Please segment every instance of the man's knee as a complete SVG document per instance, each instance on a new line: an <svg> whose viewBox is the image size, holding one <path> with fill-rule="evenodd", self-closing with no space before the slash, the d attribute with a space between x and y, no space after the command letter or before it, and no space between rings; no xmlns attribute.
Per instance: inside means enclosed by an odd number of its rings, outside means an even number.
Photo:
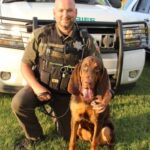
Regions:
<svg viewBox="0 0 150 150"><path fill-rule="evenodd" d="M16 95L15 95L12 100L11 105L11 109L12 107L13 112L18 112L21 108L21 104L18 96Z"/></svg>
<svg viewBox="0 0 150 150"><path fill-rule="evenodd" d="M11 107L14 112L19 112L21 110L28 108L32 108L34 103L34 96L32 91L29 87L25 87L22 89L12 98Z"/></svg>

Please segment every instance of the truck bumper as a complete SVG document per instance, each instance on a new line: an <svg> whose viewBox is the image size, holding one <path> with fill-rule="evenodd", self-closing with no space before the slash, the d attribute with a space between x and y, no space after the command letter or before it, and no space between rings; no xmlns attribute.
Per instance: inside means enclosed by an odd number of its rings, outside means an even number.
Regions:
<svg viewBox="0 0 150 150"><path fill-rule="evenodd" d="M120 84L122 85L134 83L138 80L143 70L145 62L145 56L146 54L144 49L138 49L140 50L124 51L123 64L122 69L121 80ZM102 54L102 58L103 58L104 65L107 69L108 73L112 80L114 80L116 79L117 69L118 61L117 54L115 53L111 54L109 53L107 54Z"/></svg>

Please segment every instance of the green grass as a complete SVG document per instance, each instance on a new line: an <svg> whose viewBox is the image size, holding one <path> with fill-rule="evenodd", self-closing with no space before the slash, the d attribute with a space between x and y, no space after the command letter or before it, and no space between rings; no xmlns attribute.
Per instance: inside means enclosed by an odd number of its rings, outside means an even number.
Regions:
<svg viewBox="0 0 150 150"><path fill-rule="evenodd" d="M116 128L116 143L115 150L150 150L150 62L147 62L144 70L142 74L135 87L131 90L127 90L122 94L118 94L114 99L111 104L111 114L113 118ZM1 94L0 97L0 150L13 150L15 144L19 142L24 136L24 135L13 113L12 113L10 105L12 96L7 94ZM46 135L47 135L47 140L42 143L37 144L35 148L29 146L29 150L67 150L67 143L55 132L55 128L50 118L37 110L36 111L38 117ZM78 141L77 150L84 150L89 149L89 143L82 141ZM102 149L107 149L106 147Z"/></svg>

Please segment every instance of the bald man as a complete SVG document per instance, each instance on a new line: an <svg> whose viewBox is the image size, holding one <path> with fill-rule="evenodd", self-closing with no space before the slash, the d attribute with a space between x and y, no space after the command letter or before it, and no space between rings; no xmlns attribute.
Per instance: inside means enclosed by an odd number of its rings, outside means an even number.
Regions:
<svg viewBox="0 0 150 150"><path fill-rule="evenodd" d="M41 126L35 113L35 108L43 105L47 103L50 105L54 112L57 119L56 123L59 134L64 137L64 139L68 140L70 135L70 112L69 105L70 95L67 91L67 87L71 72L72 69L80 60L89 55L95 55L101 59L99 52L97 52L93 43L93 40L89 34L88 39L85 44L84 37L81 37L82 32L77 25L75 21L77 15L77 11L74 0L55 0L55 4L53 12L56 22L45 26L35 30L32 35L25 49L21 64L21 69L22 73L28 84L28 85L23 88L13 97L11 106L13 111L19 122L25 134L25 138L19 144L14 147L18 149L25 148L30 144L34 144L45 139L45 137ZM112 96L108 88L108 93L106 97L106 104L108 104ZM83 53L83 47L87 50ZM100 106L100 111L104 110L104 106L102 109ZM36 68L34 70L31 68Z"/></svg>

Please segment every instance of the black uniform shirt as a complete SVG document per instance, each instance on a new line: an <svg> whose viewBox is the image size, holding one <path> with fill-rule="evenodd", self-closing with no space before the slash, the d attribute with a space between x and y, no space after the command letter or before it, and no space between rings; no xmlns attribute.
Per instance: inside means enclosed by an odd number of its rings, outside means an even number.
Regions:
<svg viewBox="0 0 150 150"><path fill-rule="evenodd" d="M45 52L48 48L55 47L58 51L62 51L60 50L64 49L64 45L70 45L80 51L83 45L82 39L80 36L78 27L75 24L71 33L67 36L65 36L61 33L56 25L57 24L51 24L37 29L33 32L25 49L24 56L23 54L22 62L30 65L31 66L35 65L36 63L37 58L41 57ZM86 44L89 51L88 55L95 55L101 59L100 53L96 51L95 45L94 44L93 39L89 34L89 39ZM60 59L58 54L56 59L57 61L61 60L61 57ZM71 58L73 60L78 58L75 56ZM53 51L53 55L55 56L55 51ZM69 53L66 57L70 57ZM63 55L59 56L62 57L62 56ZM66 60L68 59L66 58L65 58Z"/></svg>

